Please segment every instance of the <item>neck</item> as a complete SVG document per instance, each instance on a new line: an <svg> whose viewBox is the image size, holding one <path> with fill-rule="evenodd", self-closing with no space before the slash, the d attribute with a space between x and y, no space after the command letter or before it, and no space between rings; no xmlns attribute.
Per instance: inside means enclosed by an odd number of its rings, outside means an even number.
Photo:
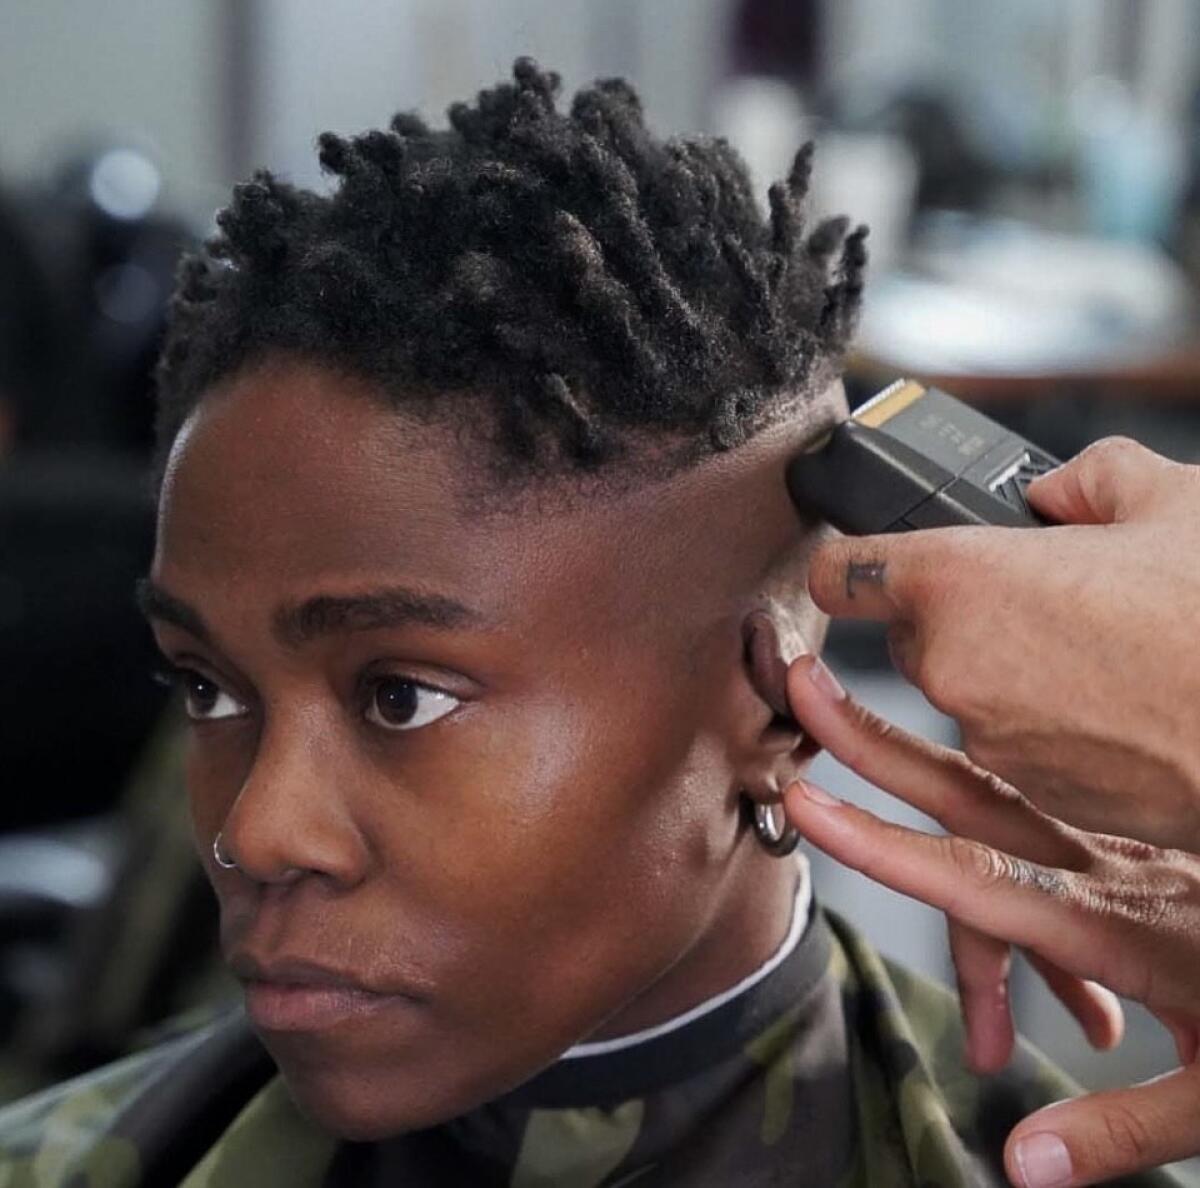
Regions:
<svg viewBox="0 0 1200 1188"><path fill-rule="evenodd" d="M587 1041L600 1042L621 1038L664 1024L738 985L765 964L786 940L794 914L800 880L808 880L807 862L770 857L750 836L744 860L732 871L730 890L712 923L667 973L608 1020Z"/></svg>

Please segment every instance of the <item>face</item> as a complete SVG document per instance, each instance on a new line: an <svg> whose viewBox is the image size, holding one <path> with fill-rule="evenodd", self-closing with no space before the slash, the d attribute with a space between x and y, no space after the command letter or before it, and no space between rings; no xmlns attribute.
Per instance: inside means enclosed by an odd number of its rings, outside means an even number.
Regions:
<svg viewBox="0 0 1200 1188"><path fill-rule="evenodd" d="M650 1002L663 1011L685 1008L702 979L694 957L730 918L729 888L763 861L739 814L740 765L769 712L743 678L742 616L750 608L747 579L771 552L804 545L783 489L782 463L768 475L749 447L714 466L638 493L553 512L542 509L483 516L462 493L471 452L446 430L405 421L358 384L300 364L275 362L208 395L176 441L163 490L150 610L163 654L178 671L191 721L188 783L196 840L220 901L223 950L247 988L248 1011L302 1106L335 1132L366 1139L439 1122L518 1084L584 1036L618 1032ZM211 851L216 834L237 869L218 868Z"/></svg>

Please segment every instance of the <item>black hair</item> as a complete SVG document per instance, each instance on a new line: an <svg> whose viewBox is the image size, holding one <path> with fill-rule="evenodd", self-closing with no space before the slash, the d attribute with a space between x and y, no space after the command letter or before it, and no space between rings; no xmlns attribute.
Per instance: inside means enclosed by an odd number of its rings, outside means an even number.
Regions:
<svg viewBox="0 0 1200 1188"><path fill-rule="evenodd" d="M812 145L800 149L788 178L770 188L768 215L756 200L743 161L724 139L692 137L661 141L648 132L637 93L621 79L602 80L575 95L569 114L557 110L560 77L524 57L515 63L514 78L449 109L449 129L432 130L415 114L397 114L388 130L319 138L319 161L339 182L328 196L299 189L263 171L236 188L213 240L183 262L158 373L160 462L185 418L207 389L250 364L282 352L369 380L388 401L423 415L465 417L460 397L475 396L488 405L497 471L512 476L600 470L625 456L635 439L682 444L692 459L740 444L836 370L856 320L863 285L866 229L832 218L807 232L803 210L812 162Z"/></svg>

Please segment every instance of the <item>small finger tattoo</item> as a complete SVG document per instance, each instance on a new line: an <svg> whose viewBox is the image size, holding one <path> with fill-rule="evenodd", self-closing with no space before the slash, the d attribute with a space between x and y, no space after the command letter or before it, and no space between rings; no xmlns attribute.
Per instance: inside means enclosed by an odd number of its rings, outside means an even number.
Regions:
<svg viewBox="0 0 1200 1188"><path fill-rule="evenodd" d="M1016 885L1034 890L1051 897L1063 898L1069 890L1069 883L1064 873L1058 870L1037 865L1021 859L1013 859L1009 871L1012 880Z"/></svg>
<svg viewBox="0 0 1200 1188"><path fill-rule="evenodd" d="M886 562L874 561L876 562L849 562L846 573L846 593L848 598L852 600L856 597L855 585L860 582L882 588L885 582L886 568Z"/></svg>

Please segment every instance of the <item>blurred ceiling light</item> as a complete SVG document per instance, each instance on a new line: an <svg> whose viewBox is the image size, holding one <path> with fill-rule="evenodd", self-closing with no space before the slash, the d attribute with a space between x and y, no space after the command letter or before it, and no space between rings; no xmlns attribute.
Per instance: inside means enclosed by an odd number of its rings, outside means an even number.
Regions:
<svg viewBox="0 0 1200 1188"><path fill-rule="evenodd" d="M92 169L89 181L89 192L94 202L107 214L116 219L130 221L142 218L153 208L161 188L161 177L158 169L146 156L136 150L122 148L110 150L99 157Z"/></svg>

